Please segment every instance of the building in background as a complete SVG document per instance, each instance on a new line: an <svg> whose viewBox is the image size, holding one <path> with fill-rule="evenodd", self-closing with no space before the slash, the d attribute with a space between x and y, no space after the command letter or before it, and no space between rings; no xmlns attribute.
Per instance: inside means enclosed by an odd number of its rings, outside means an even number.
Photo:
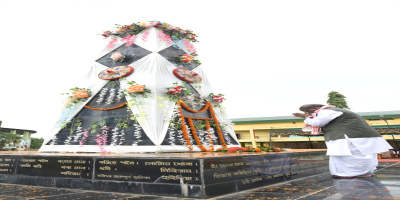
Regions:
<svg viewBox="0 0 400 200"><path fill-rule="evenodd" d="M301 129L304 125L304 119L292 116L281 116L277 117L268 117L246 118L241 118L231 119L234 124L234 130L242 147L259 147L278 146L283 148L302 149L314 148L317 149L322 149L326 148L323 136L310 136L309 133L304 133ZM367 123L377 130L393 147L398 150L400 145L400 111L384 111L380 112L363 112L357 113L365 119Z"/></svg>
<svg viewBox="0 0 400 200"><path fill-rule="evenodd" d="M18 144L13 144L14 147L18 147L24 150L28 150L30 148L31 140L31 134L36 133L36 131L32 130L17 129L13 128L8 128L0 127L0 132L3 132L15 134L22 135L21 142Z"/></svg>

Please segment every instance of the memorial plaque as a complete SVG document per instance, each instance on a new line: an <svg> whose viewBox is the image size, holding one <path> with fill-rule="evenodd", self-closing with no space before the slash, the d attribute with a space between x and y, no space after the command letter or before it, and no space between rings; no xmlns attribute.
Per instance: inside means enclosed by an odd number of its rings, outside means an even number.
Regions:
<svg viewBox="0 0 400 200"><path fill-rule="evenodd" d="M265 178L265 182L267 185L283 182L285 179L285 175L283 174L278 174L270 175L267 174L263 175L264 180Z"/></svg>
<svg viewBox="0 0 400 200"><path fill-rule="evenodd" d="M14 173L14 169L17 164L17 157L11 156L2 156L4 157L0 157L0 174L12 174Z"/></svg>
<svg viewBox="0 0 400 200"><path fill-rule="evenodd" d="M57 177L73 178L92 179L92 171L93 159L84 157L38 157L24 156L19 159L17 166L17 174L27 175L32 176Z"/></svg>
<svg viewBox="0 0 400 200"><path fill-rule="evenodd" d="M290 155L288 154L273 154L269 155L265 155L263 159L265 164L263 165L265 170L264 169L263 174L269 175L284 174L291 171L292 159Z"/></svg>
<svg viewBox="0 0 400 200"><path fill-rule="evenodd" d="M298 164L292 164L290 170L291 171L295 171L300 170L300 165Z"/></svg>
<svg viewBox="0 0 400 200"><path fill-rule="evenodd" d="M290 177L293 178L298 178L305 177L309 176L316 175L316 172L314 168L310 168L306 169L302 169L294 171L289 172L291 173Z"/></svg>
<svg viewBox="0 0 400 200"><path fill-rule="evenodd" d="M259 175L259 176L243 179L237 181L237 186L239 191L244 190L250 189L252 188L259 187L265 185L265 180L264 180L262 175Z"/></svg>
<svg viewBox="0 0 400 200"><path fill-rule="evenodd" d="M254 171L251 166L251 160L249 163L248 158L238 156L236 157L227 157L216 159L204 159L204 175L205 183L207 184L227 181L239 179L245 177L254 176L258 173Z"/></svg>
<svg viewBox="0 0 400 200"><path fill-rule="evenodd" d="M95 179L100 180L108 180L129 181L142 182L165 183L179 183L182 181L189 184L200 184L200 164L198 160L191 160L187 159L183 160L173 159L142 159L120 158L102 158L100 159L96 159L95 164Z"/></svg>
<svg viewBox="0 0 400 200"><path fill-rule="evenodd" d="M251 177L255 177L263 175L272 175L281 174L282 176L286 173L290 172L293 164L290 154L263 154L265 155L254 156L250 156L234 157L218 159L205 159L205 170L204 175L206 184L227 181Z"/></svg>
<svg viewBox="0 0 400 200"><path fill-rule="evenodd" d="M59 187L80 188L94 190L101 190L147 194L179 196L187 195L183 197L202 198L216 196L282 182L319 174L325 174L329 171L328 158L325 151L312 151L310 152L296 152L248 154L244 153L233 154L230 156L192 157L189 152L186 157L169 157L165 154L160 156L142 157L128 156L124 157L116 156L88 156L62 155L58 156L28 155L0 155L0 183L29 184L52 187Z"/></svg>

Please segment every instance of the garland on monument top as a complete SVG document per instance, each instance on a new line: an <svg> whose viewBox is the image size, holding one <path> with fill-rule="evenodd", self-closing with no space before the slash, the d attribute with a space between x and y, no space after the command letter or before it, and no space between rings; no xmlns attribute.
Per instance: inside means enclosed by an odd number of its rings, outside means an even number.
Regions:
<svg viewBox="0 0 400 200"><path fill-rule="evenodd" d="M101 35L106 38L111 37L115 37L124 38L128 36L136 35L140 33L146 29L153 27L163 31L164 33L165 34L171 37L171 39L181 40L182 39L186 39L190 41L191 42L197 42L196 37L198 36L195 34L190 30L185 30L178 27L173 26L167 23L156 21L152 21L154 22L144 23L146 22L138 23L133 23L130 25L120 25L116 24L117 28L114 32L110 31L106 31Z"/></svg>
<svg viewBox="0 0 400 200"><path fill-rule="evenodd" d="M109 50L113 48L114 44L120 39L121 41L126 42L125 46L130 46L134 44L136 37L139 33L144 32L141 38L143 41L147 41L147 37L149 33L146 29L152 28L153 27L159 30L158 38L163 41L167 42L167 43L172 45L176 48L182 49L184 47L189 51L191 56L197 56L197 52L193 44L189 42L198 42L196 39L197 35L190 30L184 30L179 27L173 26L167 23L157 21L153 21L148 23L143 22L133 23L129 25L120 25L116 24L117 28L114 32L112 31L104 31L102 35L106 38L112 38L107 46ZM180 57L176 59L182 59Z"/></svg>

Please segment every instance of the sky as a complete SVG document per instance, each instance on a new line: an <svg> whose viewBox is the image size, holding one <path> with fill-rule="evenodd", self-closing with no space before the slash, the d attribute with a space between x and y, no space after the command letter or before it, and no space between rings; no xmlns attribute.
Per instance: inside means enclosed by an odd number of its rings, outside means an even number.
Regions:
<svg viewBox="0 0 400 200"><path fill-rule="evenodd" d="M249 0L245 1L231 0L204 0L200 1L176 0L17 0L0 0L0 99L0 118L2 127L33 130L38 131L32 137L46 137L58 119L62 109L64 96L60 95L73 87L79 86L85 74L107 42L100 34L107 30L115 30L115 24L127 25L135 22L162 21L197 33L199 42L195 44L205 72L215 91L224 94L227 100L223 102L229 118L288 116L297 111L301 105L309 103L326 103L328 92L336 91L344 95L351 110L357 112L389 111L400 110L400 89L398 69L400 65L400 0Z"/></svg>

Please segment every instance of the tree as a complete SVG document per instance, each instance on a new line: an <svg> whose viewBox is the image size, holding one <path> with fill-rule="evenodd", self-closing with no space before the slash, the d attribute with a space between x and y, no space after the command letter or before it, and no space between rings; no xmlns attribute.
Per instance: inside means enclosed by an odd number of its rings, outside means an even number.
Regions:
<svg viewBox="0 0 400 200"><path fill-rule="evenodd" d="M33 138L32 136L31 141L31 143L30 148L33 149L39 149L41 146L44 140L44 138Z"/></svg>
<svg viewBox="0 0 400 200"><path fill-rule="evenodd" d="M328 95L328 97L327 104L332 105L333 105L339 108L343 108L350 109L347 104L346 100L344 99L347 98L343 95L335 91L331 91Z"/></svg>
<svg viewBox="0 0 400 200"><path fill-rule="evenodd" d="M12 144L13 146L21 141L22 137L21 135L14 134L12 133L0 132L0 150L8 144Z"/></svg>

